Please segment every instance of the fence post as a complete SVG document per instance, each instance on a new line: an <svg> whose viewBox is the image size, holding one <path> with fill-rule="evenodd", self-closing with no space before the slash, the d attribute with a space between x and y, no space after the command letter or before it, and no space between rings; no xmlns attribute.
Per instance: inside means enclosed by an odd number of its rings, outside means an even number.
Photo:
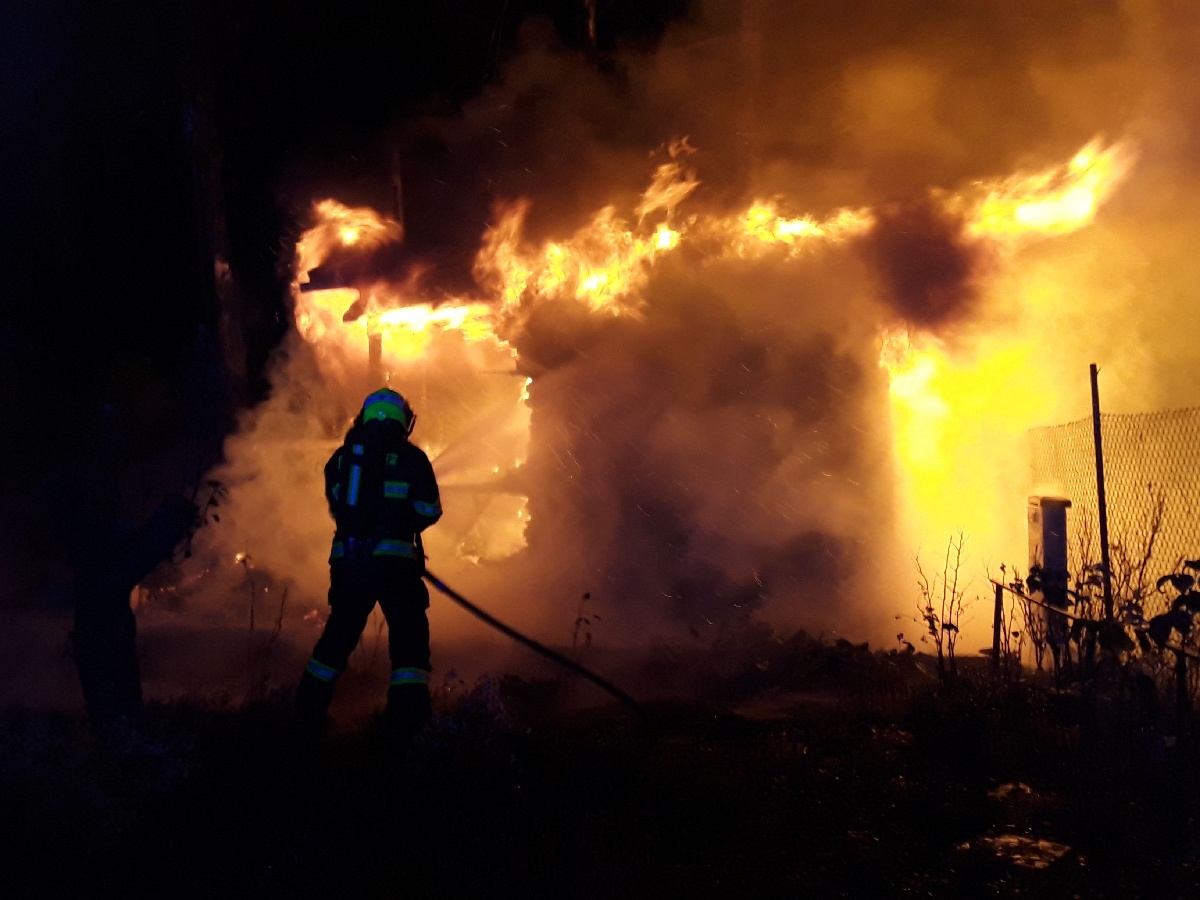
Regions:
<svg viewBox="0 0 1200 900"><path fill-rule="evenodd" d="M1182 746L1188 739L1190 712L1190 704L1188 680L1188 668L1187 657L1181 648L1176 651L1175 675L1176 687L1176 734L1177 746Z"/></svg>
<svg viewBox="0 0 1200 900"><path fill-rule="evenodd" d="M1001 666L1001 634L1004 627L1003 616L1003 595L1004 589L1002 585L997 583L995 587L995 594L992 649L992 668L993 674L999 673Z"/></svg>
<svg viewBox="0 0 1200 900"><path fill-rule="evenodd" d="M1113 618L1113 598L1110 565L1110 555L1101 425L1098 383L1098 366L1093 362L1090 366L1090 372L1097 487L1098 515L1103 573L1104 615L1106 623Z"/></svg>

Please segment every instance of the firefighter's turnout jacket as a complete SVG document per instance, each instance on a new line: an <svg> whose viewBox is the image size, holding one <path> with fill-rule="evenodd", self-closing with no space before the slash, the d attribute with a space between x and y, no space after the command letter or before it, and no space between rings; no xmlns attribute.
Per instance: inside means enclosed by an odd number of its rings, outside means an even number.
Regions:
<svg viewBox="0 0 1200 900"><path fill-rule="evenodd" d="M439 519L442 513L437 483L429 459L421 449L409 442L404 426L390 420L355 424L325 466L325 495L337 526L331 552L331 562L351 555L368 554L374 557L397 557L416 561L423 566L423 555L420 550L420 533Z"/></svg>

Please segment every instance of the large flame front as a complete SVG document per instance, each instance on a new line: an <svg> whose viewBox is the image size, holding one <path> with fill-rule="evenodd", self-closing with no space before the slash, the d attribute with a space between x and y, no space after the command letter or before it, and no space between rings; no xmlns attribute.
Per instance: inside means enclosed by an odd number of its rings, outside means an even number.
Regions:
<svg viewBox="0 0 1200 900"><path fill-rule="evenodd" d="M524 226L529 204L522 200L500 206L474 262L480 296L430 298L422 294L419 275L342 285L330 290L305 290L310 270L402 240L400 225L365 209L350 209L328 199L314 206L314 224L297 245L296 322L300 334L316 347L327 371L338 379L359 384L375 339L382 372L410 384L428 380L427 361L451 359L478 377L460 385L454 409L503 406L524 411L529 383L514 367L515 353L503 336L542 303L567 301L600 315L638 316L646 287L659 260L687 245L699 260L785 258L869 236L877 220L870 208L844 208L819 216L797 212L785 198L756 198L743 208L724 212L682 211L694 202L699 181L690 165L692 150L685 141L674 144L629 218L607 205L571 235L539 245L526 240ZM948 534L963 528L999 559L1013 549L1012 534L1002 539L993 512L1005 503L1020 510L1019 498L999 495L1012 485L996 471L1014 461L998 459L998 446L1011 456L1012 439L1048 411L1038 379L1032 373L1034 347L1015 332L980 335L954 346L934 335L888 326L881 333L880 363L889 376L904 541L911 546L944 542ZM1088 225L1130 170L1134 156L1128 144L1095 140L1060 165L970 185L958 193L934 192L930 198L963 224L964 236L1004 259L1032 241L1067 234ZM472 469L467 481L489 475L499 481L524 461L528 438L528 415L522 411L523 436ZM476 546L493 545L511 553L521 541L476 535L458 545L460 555L477 558ZM423 435L435 456L454 446L460 432L442 423ZM497 372L510 372L507 389L485 389L483 399L467 397ZM522 507L503 511L504 528L523 527L527 517Z"/></svg>

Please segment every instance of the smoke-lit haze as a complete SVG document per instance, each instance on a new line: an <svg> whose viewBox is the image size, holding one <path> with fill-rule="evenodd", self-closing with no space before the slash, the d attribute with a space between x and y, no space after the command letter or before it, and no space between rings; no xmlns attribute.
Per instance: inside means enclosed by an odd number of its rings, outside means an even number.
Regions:
<svg viewBox="0 0 1200 900"><path fill-rule="evenodd" d="M528 22L524 49L497 84L453 117L404 124L388 137L401 147L406 236L387 276L414 300L501 303L475 256L506 203L528 201L521 243L566 242L603 208L651 237L658 223L698 236L656 259L628 312L595 311L571 297L518 297L499 330L508 347L442 333L414 361L385 367L420 415L415 438L430 447L445 488L447 521L430 532L431 567L505 618L551 640L568 640L581 593L591 591L597 640L636 644L655 634L705 633L747 618L888 642L914 601L912 554L937 556L954 530L968 534L970 578L1007 561L1023 566L1025 474L1021 436L1027 428L1087 414L1087 363L1101 363L1106 409L1141 410L1197 403L1190 334L1197 157L1195 42L1200 15L1184 2L747 2L709 2L671 29L655 54L620 53L610 73L560 50L548 24ZM216 475L231 489L221 516L199 539L197 561L215 567L189 601L197 609L231 608L246 573L233 554L247 552L263 578L290 585L297 615L323 602L330 523L321 497L320 470L369 384L364 329L359 358L291 336L275 364L273 397L246 417ZM970 209L949 199L1011 175L1060 167L1096 135L1125 142L1134 169L1086 227L1018 242L971 231ZM796 252L714 252L704 222L743 211L755 200L778 200L781 213L823 220L842 209L871 211L870 227L838 240L816 238ZM671 143L686 136L696 152L679 156L700 186L639 222L637 203ZM880 346L906 329L912 352L929 354L929 369L908 396L891 389ZM526 522L527 549L488 545L488 521ZM434 605L435 642L459 631L462 618ZM284 191L290 200L316 201L299 178Z"/></svg>

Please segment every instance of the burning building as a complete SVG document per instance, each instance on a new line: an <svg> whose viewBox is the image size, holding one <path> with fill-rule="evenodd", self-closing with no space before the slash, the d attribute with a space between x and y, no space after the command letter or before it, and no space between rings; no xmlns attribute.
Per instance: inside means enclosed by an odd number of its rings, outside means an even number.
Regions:
<svg viewBox="0 0 1200 900"><path fill-rule="evenodd" d="M700 633L759 616L779 624L886 639L909 601L912 554L939 551L953 532L966 532L977 569L1023 560L1025 467L1019 440L1028 427L1060 418L1087 389L1055 390L1079 360L1064 335L1103 286L1085 270L1115 233L1094 224L1155 145L1153 128L1090 138L1099 127L1124 124L1087 85L1088 109L1042 142L1026 122L1000 138L961 97L1001 98L1003 85L988 76L950 88L982 41L983 15L961 49L918 15L905 50L863 46L830 62L781 4L763 3L724 37L679 31L655 56L629 62L631 92L611 101L596 73L534 45L499 86L443 128L445 141L487 176L490 210L471 254L471 286L465 288L424 263L397 216L324 198L313 205L294 259L295 328L278 357L272 396L230 440L222 479L231 489L220 527L207 538L216 556L244 550L315 603L324 594L328 532L318 474L364 394L384 381L410 398L421 418L414 437L429 452L446 492L446 515L426 546L439 572L522 625L567 633L576 598L587 590L610 610L606 624L621 641L677 626ZM1137 71L1157 26L1133 9L1094 11L1089 25L1110 38L1074 69L1109 84L1103 65ZM1069 86L1022 84L1059 111L1069 108ZM1056 58L1038 44L1027 55L1049 68ZM410 195L433 190L417 170ZM601 121L615 139L588 139ZM814 94L798 101L795 86L810 83Z"/></svg>
<svg viewBox="0 0 1200 900"><path fill-rule="evenodd" d="M928 514L955 495L938 464L953 448L939 429L947 407L939 381L950 356L926 329L970 306L981 257L997 265L1024 242L1084 226L1127 169L1130 151L1123 144L1090 144L1064 164L895 207L839 209L820 217L799 213L788 198L754 199L734 212L708 209L693 197L700 183L688 143L672 144L632 211L605 206L566 239L536 244L524 235L525 203L499 207L475 259L476 295L435 295L423 286L421 269L394 265L403 227L374 210L321 200L296 248L295 333L280 389L257 418L256 430L274 416L292 420L292 433L272 444L256 480L278 468L277 499L302 490L308 512L270 523L287 555L259 562L305 582L318 597L329 527L320 504L319 470L367 390L386 382L410 397L422 418L417 438L433 460L447 495L447 516L427 545L439 568L518 605L521 591L544 591L565 600L587 591L610 598L632 627L719 626L746 619L767 606L784 621L830 623L852 616L871 560L885 560L894 529L923 527L895 520L889 491L909 492L906 509ZM877 285L883 311L848 305L855 324L831 316L828 304L806 304L805 291L846 291L846 277ZM872 442L872 416L892 416L894 443ZM882 382L881 370L890 384L890 414L862 385ZM260 528L266 509L245 510Z"/></svg>

